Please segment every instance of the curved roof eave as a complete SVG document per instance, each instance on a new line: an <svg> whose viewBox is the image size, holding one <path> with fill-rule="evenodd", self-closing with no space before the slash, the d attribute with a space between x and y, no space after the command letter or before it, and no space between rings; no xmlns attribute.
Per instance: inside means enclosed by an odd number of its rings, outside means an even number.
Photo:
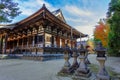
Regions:
<svg viewBox="0 0 120 80"><path fill-rule="evenodd" d="M7 25L3 24L0 24L0 29L13 29L15 26L15 24L5 24Z"/></svg>

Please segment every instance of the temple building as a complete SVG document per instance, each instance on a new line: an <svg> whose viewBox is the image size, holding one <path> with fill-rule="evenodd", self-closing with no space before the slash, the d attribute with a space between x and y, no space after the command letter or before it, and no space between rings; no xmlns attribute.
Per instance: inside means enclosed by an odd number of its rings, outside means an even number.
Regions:
<svg viewBox="0 0 120 80"><path fill-rule="evenodd" d="M0 53L3 54L39 54L49 54L58 53L62 53L62 49L65 48L66 43L69 47L69 48L73 48L76 47L76 42L77 38L87 37L86 36L86 35L80 32L74 28L67 24L65 20L61 10L59 9L55 11L51 12L43 5L42 8L30 16L23 20L19 22L13 24L1 25L0 26Z"/></svg>

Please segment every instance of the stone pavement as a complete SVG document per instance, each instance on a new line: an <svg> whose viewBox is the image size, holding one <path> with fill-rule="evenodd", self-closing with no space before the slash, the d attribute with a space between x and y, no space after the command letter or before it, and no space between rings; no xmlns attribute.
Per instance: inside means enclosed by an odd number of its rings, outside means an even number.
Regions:
<svg viewBox="0 0 120 80"><path fill-rule="evenodd" d="M57 72L60 71L60 70L62 67L64 63L64 60L62 59L53 60L41 62L41 61L24 60L15 59L10 59L6 60L0 60L0 80L72 80L71 78L65 77L59 77L57 76ZM115 71L120 72L120 58L111 57L110 56L106 62L106 66L108 66L112 67ZM92 54L93 55L89 55L89 59L91 63L98 64L99 64L96 59L96 55ZM71 58L71 62L72 64L72 60Z"/></svg>

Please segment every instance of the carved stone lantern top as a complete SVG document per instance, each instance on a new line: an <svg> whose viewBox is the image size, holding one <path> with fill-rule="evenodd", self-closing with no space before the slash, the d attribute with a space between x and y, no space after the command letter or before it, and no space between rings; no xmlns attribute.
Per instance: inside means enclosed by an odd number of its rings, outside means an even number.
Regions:
<svg viewBox="0 0 120 80"><path fill-rule="evenodd" d="M84 47L82 43L81 46L79 50L80 53L85 53L87 51Z"/></svg>
<svg viewBox="0 0 120 80"><path fill-rule="evenodd" d="M79 52L81 56L85 56L87 50L86 50L82 44L81 45L81 46L79 50L77 51Z"/></svg>
<svg viewBox="0 0 120 80"><path fill-rule="evenodd" d="M69 52L70 50L69 45L68 47L67 43L64 49L64 51L65 51Z"/></svg>
<svg viewBox="0 0 120 80"><path fill-rule="evenodd" d="M107 50L105 50L107 49L103 47L101 42L97 43L97 48L96 46L95 50L97 53L97 57L105 57L105 54Z"/></svg>
<svg viewBox="0 0 120 80"><path fill-rule="evenodd" d="M77 52L77 48L76 47L72 49L73 52Z"/></svg>
<svg viewBox="0 0 120 80"><path fill-rule="evenodd" d="M66 43L66 47L64 49L64 58L65 60L69 60L70 56L69 51L70 53L70 49L68 45Z"/></svg>

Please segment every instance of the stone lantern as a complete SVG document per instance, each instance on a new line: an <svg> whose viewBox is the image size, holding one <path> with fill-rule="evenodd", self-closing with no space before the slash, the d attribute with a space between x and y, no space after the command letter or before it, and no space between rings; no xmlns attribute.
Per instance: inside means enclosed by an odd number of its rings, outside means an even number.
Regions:
<svg viewBox="0 0 120 80"><path fill-rule="evenodd" d="M73 54L72 53L73 58L73 62L71 67L70 68L71 73L75 73L74 72L79 66L78 62L77 61L78 54L77 51L78 53L77 48L73 48L72 50Z"/></svg>
<svg viewBox="0 0 120 80"><path fill-rule="evenodd" d="M95 50L97 53L97 58L96 58L100 64L99 70L97 74L97 79L100 80L110 80L110 77L107 72L105 68L105 63L106 59L107 59L105 55L106 51L106 49L102 47L102 43L100 41L97 45L96 49Z"/></svg>
<svg viewBox="0 0 120 80"><path fill-rule="evenodd" d="M80 61L78 69L75 71L75 76L82 77L89 77L91 74L89 69L88 68L86 63L85 62L85 56L86 58L85 54L87 50L82 46L84 45L81 45L81 47L79 51L80 53L79 57Z"/></svg>
<svg viewBox="0 0 120 80"><path fill-rule="evenodd" d="M87 64L91 64L88 58L89 53L89 49L87 49L91 47L90 46L86 46L87 51L86 52L85 57L86 55L85 60L86 65Z"/></svg>
<svg viewBox="0 0 120 80"><path fill-rule="evenodd" d="M64 56L65 62L63 67L60 72L61 73L70 73L70 69L71 65L69 61L70 57L70 52L69 54L70 50L69 48L66 44L66 48L64 50Z"/></svg>

